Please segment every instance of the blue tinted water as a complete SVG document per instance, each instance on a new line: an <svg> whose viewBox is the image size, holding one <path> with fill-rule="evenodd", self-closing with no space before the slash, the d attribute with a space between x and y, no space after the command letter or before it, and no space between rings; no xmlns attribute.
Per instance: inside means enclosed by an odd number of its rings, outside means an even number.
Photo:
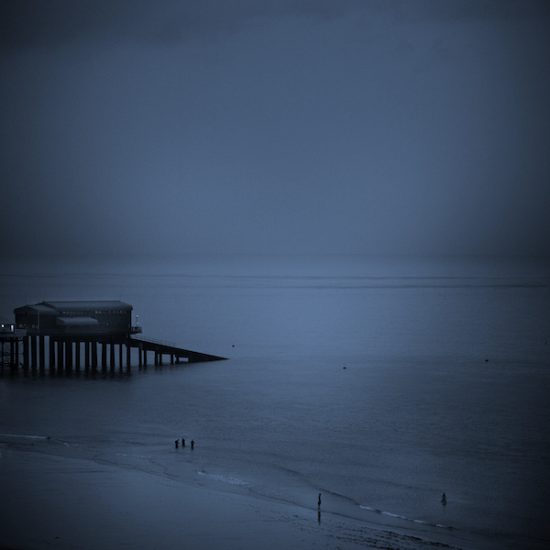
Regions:
<svg viewBox="0 0 550 550"><path fill-rule="evenodd" d="M221 484L225 489L311 506L318 490L325 495L324 509L416 535L468 547L544 547L550 538L545 522L550 506L550 399L550 272L542 265L509 263L389 261L334 257L311 259L266 258L213 260L204 258L168 263L8 265L1 276L0 313L7 317L15 306L44 299L116 298L132 303L146 334L175 342L185 347L230 357L230 361L142 371L135 368L131 377L100 378L3 377L0 381L0 433L51 435L63 453L93 455L95 459L177 478L190 471L198 483ZM196 439L202 451L181 461L165 452L166 443L181 436ZM440 506L441 492L447 493L448 506Z"/></svg>

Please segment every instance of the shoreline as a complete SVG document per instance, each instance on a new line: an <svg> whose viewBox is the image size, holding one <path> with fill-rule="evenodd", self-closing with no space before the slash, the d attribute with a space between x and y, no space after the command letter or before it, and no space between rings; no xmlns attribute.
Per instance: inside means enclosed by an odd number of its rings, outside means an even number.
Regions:
<svg viewBox="0 0 550 550"><path fill-rule="evenodd" d="M26 435L24 444L6 442L8 433L0 436L0 481L4 489L0 511L6 526L0 536L0 546L19 548L115 548L122 547L143 548L181 546L200 550L210 548L282 548L311 549L326 545L343 548L369 548L386 547L412 549L437 546L443 548L468 548L448 540L448 536L431 538L424 533L392 526L392 518L377 524L372 518L359 519L349 516L344 509L322 510L320 521L314 508L252 492L232 479L223 479L217 474L190 468L178 479L137 468L135 464L110 464L102 458L68 456L62 453L32 448L34 443L47 443L51 441L42 436ZM22 436L12 436L20 441Z"/></svg>

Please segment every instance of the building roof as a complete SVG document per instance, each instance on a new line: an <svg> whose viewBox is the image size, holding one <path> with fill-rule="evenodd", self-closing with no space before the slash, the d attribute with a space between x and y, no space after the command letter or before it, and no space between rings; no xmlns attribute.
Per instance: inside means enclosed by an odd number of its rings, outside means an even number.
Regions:
<svg viewBox="0 0 550 550"><path fill-rule="evenodd" d="M64 326L82 326L80 327L94 326L99 325L98 320L90 317L58 317L56 320L56 324Z"/></svg>
<svg viewBox="0 0 550 550"><path fill-rule="evenodd" d="M53 308L59 311L69 311L92 310L102 310L106 311L115 310L131 310L132 306L124 302L115 300L101 300L99 301L46 301L38 305L42 305Z"/></svg>
<svg viewBox="0 0 550 550"><path fill-rule="evenodd" d="M58 313L55 308L46 305L42 304L27 305L19 307L14 310L15 312L26 309L43 314L55 315Z"/></svg>

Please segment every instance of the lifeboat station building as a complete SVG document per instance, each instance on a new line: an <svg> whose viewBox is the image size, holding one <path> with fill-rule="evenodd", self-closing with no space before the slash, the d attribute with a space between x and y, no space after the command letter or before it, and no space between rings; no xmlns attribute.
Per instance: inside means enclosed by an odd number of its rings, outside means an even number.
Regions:
<svg viewBox="0 0 550 550"><path fill-rule="evenodd" d="M95 372L100 364L102 371L125 367L129 373L132 361L132 349L140 367L147 366L148 353L153 353L155 366L163 365L163 357L168 356L171 364L220 360L224 357L188 350L166 342L134 336L142 332L141 326L132 326L132 305L115 299L98 301L47 301L19 307L14 310L15 323L3 322L0 334L0 367L7 365L16 369L21 363L24 369L30 368L43 370L47 364L51 372L80 370L81 365Z"/></svg>
<svg viewBox="0 0 550 550"><path fill-rule="evenodd" d="M59 336L102 336L112 338L127 338L132 332L139 332L131 327L132 305L119 301L53 301L24 306L14 309L16 329L25 329L28 335Z"/></svg>

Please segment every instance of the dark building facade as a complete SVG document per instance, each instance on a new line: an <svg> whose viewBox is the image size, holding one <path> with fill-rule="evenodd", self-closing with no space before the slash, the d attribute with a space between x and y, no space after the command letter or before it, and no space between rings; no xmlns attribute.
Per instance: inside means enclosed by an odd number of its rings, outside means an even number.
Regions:
<svg viewBox="0 0 550 550"><path fill-rule="evenodd" d="M29 335L69 336L100 336L112 338L124 338L129 336L133 330L131 325L132 305L119 301L46 301L33 305L27 305L14 309L16 329L25 329Z"/></svg>

